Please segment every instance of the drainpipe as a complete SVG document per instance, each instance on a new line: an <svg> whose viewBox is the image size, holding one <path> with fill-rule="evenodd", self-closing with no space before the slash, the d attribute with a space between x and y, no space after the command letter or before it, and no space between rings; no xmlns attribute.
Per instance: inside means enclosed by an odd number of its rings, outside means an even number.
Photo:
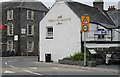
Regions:
<svg viewBox="0 0 120 77"><path fill-rule="evenodd" d="M113 41L113 30L111 28L111 41Z"/></svg>

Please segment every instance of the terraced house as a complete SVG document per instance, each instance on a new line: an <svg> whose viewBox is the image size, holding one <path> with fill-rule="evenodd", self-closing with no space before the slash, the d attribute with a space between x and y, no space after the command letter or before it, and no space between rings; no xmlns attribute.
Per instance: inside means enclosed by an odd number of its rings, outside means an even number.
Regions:
<svg viewBox="0 0 120 77"><path fill-rule="evenodd" d="M11 51L14 51L14 54L19 55L38 55L39 47L38 43L39 39L38 37L39 35L38 28L39 30L39 23L43 17L44 17L48 10L46 6L41 2L31 1L33 2L21 2L15 1L17 2L12 1L14 2L3 2L2 5L2 17L1 22L2 20L2 25L4 25L4 30L2 30L2 44L1 42L2 46L2 50L3 56L7 56L8 53L11 54Z"/></svg>

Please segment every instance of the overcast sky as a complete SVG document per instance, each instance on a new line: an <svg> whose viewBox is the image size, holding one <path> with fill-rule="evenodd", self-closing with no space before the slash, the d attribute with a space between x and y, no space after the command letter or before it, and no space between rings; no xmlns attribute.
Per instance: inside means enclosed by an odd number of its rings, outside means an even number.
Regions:
<svg viewBox="0 0 120 77"><path fill-rule="evenodd" d="M105 9L106 9L110 6L114 6L113 5L118 8L118 3L120 0L104 0L105 3L104 8ZM55 0L38 0L36 1L40 1L44 3L47 7L51 7L55 2ZM92 4L94 0L73 0L71 1L75 1L85 4L92 6L94 5ZM0 0L0 2L11 1L9 0ZM24 1L25 1L26 0L24 0Z"/></svg>

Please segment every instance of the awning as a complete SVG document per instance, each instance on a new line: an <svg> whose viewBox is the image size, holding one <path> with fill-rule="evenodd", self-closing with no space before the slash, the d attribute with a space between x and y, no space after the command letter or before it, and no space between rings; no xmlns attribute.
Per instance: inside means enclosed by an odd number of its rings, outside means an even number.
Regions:
<svg viewBox="0 0 120 77"><path fill-rule="evenodd" d="M97 54L97 52L93 49L89 49L90 53L93 54Z"/></svg>

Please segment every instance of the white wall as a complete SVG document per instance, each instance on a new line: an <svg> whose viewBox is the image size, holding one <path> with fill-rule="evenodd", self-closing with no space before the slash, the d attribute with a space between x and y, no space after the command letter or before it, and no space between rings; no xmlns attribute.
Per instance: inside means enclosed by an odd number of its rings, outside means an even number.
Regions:
<svg viewBox="0 0 120 77"><path fill-rule="evenodd" d="M65 3L59 2L57 3L56 3L43 19L40 23L40 61L45 61L45 54L47 53L51 53L52 57L53 62L54 61L58 61L58 59L61 59L67 56L69 56L75 53L76 52L80 52L81 48L80 29L80 25L81 23L79 18L74 13ZM53 26L54 32L53 39L45 39L46 37L46 26ZM56 21L52 22L49 22L50 19L54 20L54 19L56 20L61 14L63 18L71 18L71 20L66 21L62 21L62 25L57 25L57 22Z"/></svg>
<svg viewBox="0 0 120 77"><path fill-rule="evenodd" d="M120 41L120 29L115 29L117 30L113 29L113 41Z"/></svg>

